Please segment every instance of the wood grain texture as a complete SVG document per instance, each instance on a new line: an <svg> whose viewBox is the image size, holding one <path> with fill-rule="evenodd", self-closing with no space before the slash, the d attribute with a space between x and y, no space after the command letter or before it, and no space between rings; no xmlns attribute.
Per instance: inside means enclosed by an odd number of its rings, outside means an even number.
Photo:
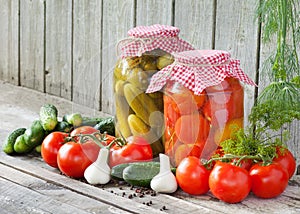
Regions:
<svg viewBox="0 0 300 214"><path fill-rule="evenodd" d="M123 196L118 194L113 194L119 187L114 187L113 191L111 192L112 189L108 189L94 186L78 180L69 178L58 173L56 169L49 167L39 158L32 158L25 157L21 158L14 159L14 168L22 171L22 168L27 169L24 171L48 182L61 187L65 189L69 189L81 195L89 197L120 209L123 208L123 210L133 213L155 213L159 214L164 213L159 210L145 205L140 202L136 202ZM1 157L1 163L5 163L6 166L9 160L14 157L5 156L2 158L3 153L0 153ZM35 164L30 163L30 161L34 162ZM8 166L13 167L9 163Z"/></svg>
<svg viewBox="0 0 300 214"><path fill-rule="evenodd" d="M116 46L119 40L127 37L127 31L133 27L134 27L134 15L135 9L134 0L113 0L109 1L103 1L103 25L102 48L102 75L101 79L102 99L102 106L101 110L106 113L114 114L114 110L115 108L114 104L113 89L113 70L118 58L116 52Z"/></svg>
<svg viewBox="0 0 300 214"><path fill-rule="evenodd" d="M95 0L74 0L74 14L73 53L73 101L75 102L98 110L100 105L100 95L101 59L101 26L102 8L101 1Z"/></svg>
<svg viewBox="0 0 300 214"><path fill-rule="evenodd" d="M7 166L0 164L0 168L2 175L0 178L1 188L1 196L6 195L6 203L1 203L0 207L4 210L14 213L18 211L18 209L22 210L24 207L13 206L9 202L11 197L14 201L14 204L19 203L23 203L28 209L39 210L43 210L43 212L56 213L113 213L117 212L122 214L126 214L130 213L92 198L79 194L60 185L55 184L19 171L13 169ZM23 197L17 196L22 192Z"/></svg>
<svg viewBox="0 0 300 214"><path fill-rule="evenodd" d="M19 16L18 18L19 6L18 0L9 0L11 1L4 0L0 0L1 9L0 10L0 39L1 43L0 52L0 79L6 81L15 85L18 85L19 80L18 77L18 32L19 34L18 26Z"/></svg>
<svg viewBox="0 0 300 214"><path fill-rule="evenodd" d="M21 85L30 88L40 91L44 91L44 0L36 0L32 1L28 0L21 0L20 3L20 72L21 80L20 78Z"/></svg>
<svg viewBox="0 0 300 214"><path fill-rule="evenodd" d="M94 186L78 180L72 179L58 173L58 170L46 165L39 157L33 156L14 157L6 155L0 152L0 170L12 173L12 175L7 174L0 176L6 179L39 193L43 192L43 196L51 197L51 201L56 200L60 202L66 207L71 205L73 202L69 200L71 196L67 197L61 201L58 200L57 193L67 194L69 189L79 197L86 196L97 201L102 202L108 205L134 213L181 213L185 214L192 213L241 213L253 214L276 213L288 213L295 214L300 211L300 197L299 186L288 186L284 192L279 196L275 198L266 200L260 199L251 194L244 200L240 203L229 205L220 201L209 193L204 195L197 196L189 195L180 190L173 194L158 194L152 198L150 195L144 195L144 197L134 197L129 200L128 195L135 193L134 189L126 185L119 184L119 185L110 184L103 186ZM30 201L24 201L24 206L28 205L32 205ZM22 196L15 196L18 201L23 200ZM163 205L168 209L163 212L160 210ZM30 178L26 175L20 175L20 172L27 174L34 178ZM151 200L152 202L151 207L145 204ZM83 210L83 206L77 210ZM45 200L41 199L40 203ZM48 192L52 189L52 193ZM1 167L2 164L6 167Z"/></svg>
<svg viewBox="0 0 300 214"><path fill-rule="evenodd" d="M246 74L253 80L255 81L256 71L256 53L258 45L257 43L259 35L257 31L258 27L257 23L254 22L254 13L256 4L256 0L251 0L245 1L241 4L240 0L218 0L216 6L216 22L215 45L215 49L225 50L231 53L232 58L235 58L240 60L241 67ZM245 85L245 97L244 101L245 117L246 120L250 110L254 103L254 93L255 87L251 86Z"/></svg>
<svg viewBox="0 0 300 214"><path fill-rule="evenodd" d="M139 0L138 2L137 0L136 19L136 26L145 25L161 24L168 25L172 25L173 13L172 15L173 7L172 0L150 0L152 1L146 0Z"/></svg>
<svg viewBox="0 0 300 214"><path fill-rule="evenodd" d="M46 3L46 48L45 53L46 54L45 69L46 71L45 80L46 93L52 94L66 99L71 100L71 95L72 75L71 71L72 59L72 0L61 1L51 0L47 0Z"/></svg>
<svg viewBox="0 0 300 214"><path fill-rule="evenodd" d="M197 0L175 0L174 25L180 29L180 37L191 43L196 49L211 49L213 46L214 10L214 5L212 0L199 1Z"/></svg>

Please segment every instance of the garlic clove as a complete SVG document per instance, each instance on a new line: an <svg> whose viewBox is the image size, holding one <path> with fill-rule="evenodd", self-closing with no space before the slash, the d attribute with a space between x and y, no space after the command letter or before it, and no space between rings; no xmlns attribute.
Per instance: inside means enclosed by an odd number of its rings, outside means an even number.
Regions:
<svg viewBox="0 0 300 214"><path fill-rule="evenodd" d="M176 191L178 186L176 179L176 178L172 172L171 173L170 162L168 155L160 154L160 171L151 181L150 185L153 190L157 192L164 193L172 193Z"/></svg>
<svg viewBox="0 0 300 214"><path fill-rule="evenodd" d="M110 170L111 170L107 163L109 152L109 150L105 148L102 148L99 153L97 160L88 167L87 168L84 173L84 176L88 183L91 184L105 184L109 182L111 177L110 176Z"/></svg>

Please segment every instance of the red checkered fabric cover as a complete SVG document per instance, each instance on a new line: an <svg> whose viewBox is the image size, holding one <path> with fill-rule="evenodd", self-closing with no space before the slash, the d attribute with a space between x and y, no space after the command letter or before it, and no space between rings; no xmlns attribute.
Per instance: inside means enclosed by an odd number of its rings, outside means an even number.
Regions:
<svg viewBox="0 0 300 214"><path fill-rule="evenodd" d="M178 37L180 30L176 27L157 24L149 26L139 26L132 29L128 31L129 37L120 41L117 46L118 55L123 58L130 56L141 56L143 53L157 49L163 50L169 53L180 52L188 50L193 50L194 48L187 42L183 40Z"/></svg>
<svg viewBox="0 0 300 214"><path fill-rule="evenodd" d="M239 60L233 59L230 58L230 54L228 52L219 50L192 50L173 54L175 59L174 63L166 67L152 76L151 81L146 92L151 93L160 90L166 84L167 80L172 80L180 83L186 87L194 92L194 94L198 95L206 88L210 86L214 86L219 84L227 77L232 77L236 78L245 83L251 85L256 85L241 69L239 66Z"/></svg>

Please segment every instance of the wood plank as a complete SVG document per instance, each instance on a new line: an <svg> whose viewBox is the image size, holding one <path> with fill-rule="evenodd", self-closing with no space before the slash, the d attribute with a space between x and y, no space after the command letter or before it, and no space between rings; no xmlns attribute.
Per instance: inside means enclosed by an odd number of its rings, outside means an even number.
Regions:
<svg viewBox="0 0 300 214"><path fill-rule="evenodd" d="M298 120L299 121L294 121L286 128L289 130L290 134L290 139L286 143L289 149L292 153L296 159L298 170L298 174L300 174L300 143L299 145L300 139L300 121Z"/></svg>
<svg viewBox="0 0 300 214"><path fill-rule="evenodd" d="M298 213L300 210L300 201L299 188L297 187L288 186L285 191L281 195L274 199L263 199L255 197L251 192L248 197L241 202L236 204L230 204L230 206L226 203L224 203L207 196L191 196L189 197L184 193L177 196L183 200L187 200L187 201L195 203L207 208L218 212L227 213L241 213L245 214L270 213ZM210 191L207 195L211 195ZM297 192L295 195L295 191Z"/></svg>
<svg viewBox="0 0 300 214"><path fill-rule="evenodd" d="M102 68L101 87L102 91L101 104L102 102L101 110L106 113L113 114L115 110L113 92L113 70L115 65L117 61L116 46L118 41L122 39L127 37L127 31L134 27L134 7L134 0L111 0L109 1L103 1L103 17L102 56Z"/></svg>
<svg viewBox="0 0 300 214"><path fill-rule="evenodd" d="M214 10L214 1L210 0L203 1L193 0L175 0L175 4L174 25L181 30L179 36L189 42L197 49L212 49L213 47Z"/></svg>
<svg viewBox="0 0 300 214"><path fill-rule="evenodd" d="M132 189L130 186L124 185L119 186L114 184L102 186L97 186L95 187L84 183L58 174L58 171L48 166L39 158L25 156L23 157L19 157L15 160L13 165L11 165L3 159L5 165L8 165L22 171L38 177L45 180L49 183L60 185L71 190L110 204L117 204L125 209L135 213L147 212L154 213L165 213L160 210L165 206L166 208L165 212L170 213L190 213L195 211L207 213L208 209L193 203L163 194L159 194L155 196L151 196L146 193L141 198L140 194L135 192L136 188ZM147 205L151 200L151 204ZM216 214L220 212L212 212ZM29 162L28 168L26 166ZM18 164L24 164L22 166ZM35 173L39 172L39 174Z"/></svg>
<svg viewBox="0 0 300 214"><path fill-rule="evenodd" d="M72 61L72 0L60 1L51 0L46 2L46 50L46 54L45 71L46 69L45 81L46 93L52 94L66 99L71 100L72 84L72 75L71 71Z"/></svg>
<svg viewBox="0 0 300 214"><path fill-rule="evenodd" d="M31 175L44 180L50 183L63 186L63 187L106 203L117 203L122 207L126 207L128 211L137 212L147 208L153 212L157 211L158 213L164 204L167 208L166 213L189 213L193 212L210 213L227 213L238 212L241 210L246 213L297 213L300 209L300 193L299 186L288 186L284 193L276 198L264 200L255 197L251 194L243 201L241 203L228 205L227 203L221 202L211 195L211 193L200 196L195 196L189 195L179 190L174 194L158 194L154 197L146 194L142 198L138 197L128 198L129 194L136 193L131 188L125 185L117 185L113 184L102 186L95 186L89 185L84 182L66 177L58 174L58 171L48 166L38 157L25 156L13 157L5 155L0 153L1 161L3 164L13 168L27 173ZM149 206L144 206L151 200L153 205Z"/></svg>
<svg viewBox="0 0 300 214"><path fill-rule="evenodd" d="M76 207L70 206L66 204L56 200L54 200L42 194L30 189L23 187L11 182L7 181L0 177L0 188L1 192L0 199L3 203L0 203L1 211L9 213L68 213L80 213L85 214L90 213Z"/></svg>
<svg viewBox="0 0 300 214"><path fill-rule="evenodd" d="M54 211L52 207L46 207L47 211L52 213L63 212L67 205L71 208L68 212L72 211L76 213L113 213L128 214L129 212L120 209L113 206L109 205L67 189L66 189L59 185L54 184L21 172L7 166L0 164L0 168L1 172L3 172L1 176L6 184L6 189L21 189L23 195L27 192L26 197L26 201L22 201L25 197L20 199L20 197L14 197L15 203L20 200L25 204L30 204L27 200L32 200L33 195L32 192L41 194L43 199L44 197L47 202L49 200L54 201L57 206ZM1 191L0 196L5 197L9 196ZM36 199L41 199L41 196L33 198ZM39 208L43 209L44 205ZM65 206L61 207L62 203ZM28 190L24 189L27 188Z"/></svg>
<svg viewBox="0 0 300 214"><path fill-rule="evenodd" d="M241 4L239 0L218 0L217 4L215 44L215 49L225 50L230 52L232 57L240 60L241 66L243 70L251 79L255 81L256 71L256 55L258 44L258 25L254 21L254 13L256 5L257 0L252 0L246 1ZM244 85L244 96L244 106L245 120L247 123L247 116L250 112L250 110L254 103L254 95L255 87L247 85Z"/></svg>
<svg viewBox="0 0 300 214"><path fill-rule="evenodd" d="M21 0L20 3L20 68L20 79L21 85L40 91L44 92L44 26L44 0Z"/></svg>
<svg viewBox="0 0 300 214"><path fill-rule="evenodd" d="M61 186L64 188L69 189L78 193L115 207L134 213L141 213L145 212L158 213L164 213L156 209L141 203L138 203L133 200L123 197L120 193L119 195L112 192L111 193L112 189L108 189L90 185L84 182L67 177L62 175L58 173L58 171L48 166L40 159L33 158L28 156L14 157L5 155L1 150L0 155L2 164L15 168L14 169L24 172L53 184ZM119 188L114 188L115 190Z"/></svg>
<svg viewBox="0 0 300 214"><path fill-rule="evenodd" d="M0 124L0 141L5 139L8 133L17 128L22 127L29 127L33 120L39 118L39 110L42 104L47 103L52 103L57 107L58 111L59 117L61 117L65 114L73 112L78 112L85 116L106 117L111 115L100 112L86 106L80 105L56 96L45 94L41 92L31 89L23 87L18 87L14 85L10 84L5 84L0 80L0 113L1 117Z"/></svg>
<svg viewBox="0 0 300 214"><path fill-rule="evenodd" d="M101 68L101 21L102 13L101 6L101 1L93 0L74 0L74 14L73 21L74 25L73 40L73 102L87 106L96 110L100 109L101 102L100 100Z"/></svg>
<svg viewBox="0 0 300 214"><path fill-rule="evenodd" d="M0 58L0 79L9 82L13 84L18 85L19 81L18 76L19 71L18 62L19 59L18 54L18 46L19 40L18 36L19 32L18 24L19 18L18 14L19 10L19 4L18 0L13 0L9 1L5 0L0 0L1 9L0 16L0 39L1 43Z"/></svg>
<svg viewBox="0 0 300 214"><path fill-rule="evenodd" d="M145 25L161 24L168 25L172 25L173 15L175 14L172 14L173 8L173 4L172 0L139 0L141 1L137 1L136 18L136 26Z"/></svg>

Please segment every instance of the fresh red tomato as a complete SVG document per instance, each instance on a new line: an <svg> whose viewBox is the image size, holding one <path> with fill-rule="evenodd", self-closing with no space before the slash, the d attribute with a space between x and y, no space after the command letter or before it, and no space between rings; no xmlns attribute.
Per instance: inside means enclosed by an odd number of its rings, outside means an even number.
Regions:
<svg viewBox="0 0 300 214"><path fill-rule="evenodd" d="M123 163L127 163L139 161L148 161L153 159L153 153L150 144L144 138L136 136L132 136L125 139L127 140L126 144L121 146L117 144L114 145L110 150L110 158L109 165L112 167L119 164Z"/></svg>
<svg viewBox="0 0 300 214"><path fill-rule="evenodd" d="M241 201L247 197L251 189L251 180L248 171L240 167L233 165L229 163L225 163L218 161L213 168L209 177L209 186L211 191L214 196L223 201L229 203L237 203Z"/></svg>
<svg viewBox="0 0 300 214"><path fill-rule="evenodd" d="M175 154L175 163L176 167L185 157L192 156L194 156L198 158L200 158L201 153L203 148L203 145L202 148L197 145L193 144L182 144L176 149Z"/></svg>
<svg viewBox="0 0 300 214"><path fill-rule="evenodd" d="M178 166L176 170L176 177L178 184L183 191L189 194L194 195L199 195L207 193L209 189L208 178L209 180L210 171L204 166L203 165L199 159L199 158L192 156L190 156L183 159Z"/></svg>
<svg viewBox="0 0 300 214"><path fill-rule="evenodd" d="M277 148L277 157L273 159L273 162L278 163L285 169L288 171L289 177L290 178L292 177L296 169L296 162L294 157L292 153L287 149L285 149Z"/></svg>
<svg viewBox="0 0 300 214"><path fill-rule="evenodd" d="M53 132L46 136L42 143L41 150L41 155L44 161L49 165L53 167L58 168L57 161L57 155L58 151L63 144L65 143L65 139L68 135L67 133L61 132Z"/></svg>
<svg viewBox="0 0 300 214"><path fill-rule="evenodd" d="M100 131L94 128L95 127L87 126L83 126L79 127L73 130L70 134L70 136L74 136L80 134L92 134L96 132L98 132Z"/></svg>
<svg viewBox="0 0 300 214"><path fill-rule="evenodd" d="M58 168L59 168L61 172L70 177L76 178L80 178L84 176L84 172L86 168L96 160L98 156L100 148L97 144L91 141L88 141L84 143L70 142L66 143L60 148L58 152L57 157Z"/></svg>
<svg viewBox="0 0 300 214"><path fill-rule="evenodd" d="M264 166L260 164L256 164L252 166L249 172L251 178L252 184L252 191L257 197L264 198L273 198L281 194L285 189L288 184L289 176L287 170L283 168L280 164L276 163L272 163L272 164L265 166Z"/></svg>

